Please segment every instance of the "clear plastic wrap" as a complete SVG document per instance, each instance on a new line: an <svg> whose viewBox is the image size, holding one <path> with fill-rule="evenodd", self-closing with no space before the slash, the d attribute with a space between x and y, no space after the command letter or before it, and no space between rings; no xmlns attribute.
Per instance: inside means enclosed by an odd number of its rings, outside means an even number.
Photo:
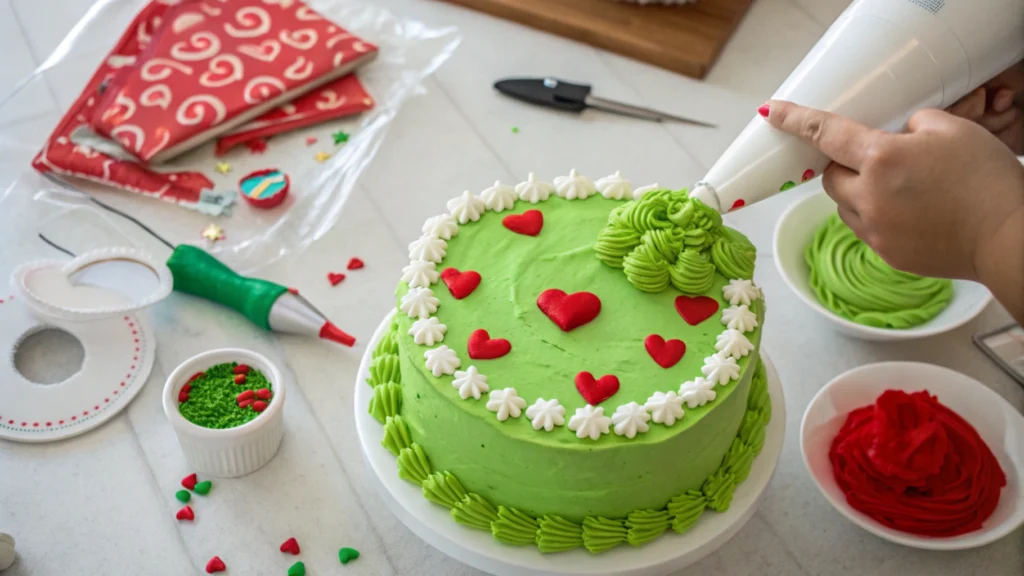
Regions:
<svg viewBox="0 0 1024 576"><path fill-rule="evenodd" d="M432 28L418 22L405 20L367 2L356 0L311 0L306 3L327 18L380 48L377 59L356 72L377 105L360 115L273 136L262 154L238 145L221 158L214 155L215 141L209 142L154 168L159 171L198 171L214 181L216 191L236 192L239 178L259 169L276 168L290 177L289 199L279 208L264 211L236 198L230 215L216 217L151 198L79 179L67 180L74 187L145 222L172 242L200 245L240 272L249 272L289 254L299 253L333 226L363 170L374 157L401 104L418 90L422 80L447 59L460 41L454 28ZM0 125L0 184L0 228L10 231L47 233L55 242L75 245L86 232L70 230L72 221L92 228L112 226L135 245L144 233L99 210L77 193L47 179L29 166L32 158L44 144L48 133L79 95L98 65L135 15L149 3L145 0L102 0L91 7L46 60L7 95L0 95L0 117L16 119ZM11 110L39 93L50 95L55 105L45 112L27 119ZM199 233L212 222L223 229L225 238L212 244L205 241ZM330 134L341 130L351 134L347 142L336 146ZM221 160L232 166L228 174L217 174L215 166ZM322 163L314 157L321 152L332 155ZM34 0L15 0L12 6L17 14L19 4ZM99 237L111 238L110 231L96 232Z"/></svg>

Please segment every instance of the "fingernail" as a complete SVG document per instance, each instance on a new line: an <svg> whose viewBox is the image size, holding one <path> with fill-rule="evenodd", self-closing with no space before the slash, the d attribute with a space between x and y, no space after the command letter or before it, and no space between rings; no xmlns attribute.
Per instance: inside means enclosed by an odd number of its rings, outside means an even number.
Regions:
<svg viewBox="0 0 1024 576"><path fill-rule="evenodd" d="M765 104L762 104L757 110L758 114L763 117L767 118L769 116L770 110L769 105Z"/></svg>
<svg viewBox="0 0 1024 576"><path fill-rule="evenodd" d="M1009 109L1013 101L1013 93L1009 91L1000 91L993 100L993 110L998 113L1001 113Z"/></svg>

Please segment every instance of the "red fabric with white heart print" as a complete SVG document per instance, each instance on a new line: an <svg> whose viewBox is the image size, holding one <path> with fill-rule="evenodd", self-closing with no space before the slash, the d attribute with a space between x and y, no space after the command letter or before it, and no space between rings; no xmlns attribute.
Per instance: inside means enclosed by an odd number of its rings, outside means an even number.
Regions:
<svg viewBox="0 0 1024 576"><path fill-rule="evenodd" d="M263 138L332 120L353 115L372 109L374 105L374 101L354 74L349 74L274 109L240 126L217 140L216 155L222 155L236 146L255 139Z"/></svg>
<svg viewBox="0 0 1024 576"><path fill-rule="evenodd" d="M120 143L125 150L143 161L163 160L262 114L270 107L314 89L374 57L376 47L343 30L298 0L233 0L229 2L186 2L172 13L135 64L117 76L92 116L91 123L95 131Z"/></svg>

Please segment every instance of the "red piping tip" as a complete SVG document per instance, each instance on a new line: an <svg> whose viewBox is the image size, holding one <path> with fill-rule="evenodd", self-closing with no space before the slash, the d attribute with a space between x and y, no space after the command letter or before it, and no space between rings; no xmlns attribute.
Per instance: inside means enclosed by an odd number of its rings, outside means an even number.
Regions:
<svg viewBox="0 0 1024 576"><path fill-rule="evenodd" d="M322 327L319 333L319 337L324 339L331 340L350 347L354 345L356 341L354 337L338 328L328 320Z"/></svg>

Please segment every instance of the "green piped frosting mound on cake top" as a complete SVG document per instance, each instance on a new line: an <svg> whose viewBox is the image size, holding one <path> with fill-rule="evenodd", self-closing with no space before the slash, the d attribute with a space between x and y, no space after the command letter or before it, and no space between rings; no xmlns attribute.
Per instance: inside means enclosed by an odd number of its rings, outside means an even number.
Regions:
<svg viewBox="0 0 1024 576"><path fill-rule="evenodd" d="M729 279L752 279L756 250L745 236L725 226L719 213L696 199L689 198L686 190L675 191L663 189L649 192L636 201L619 206L611 211L607 224L599 233L594 248L597 257L610 266L622 269L630 283L638 289L647 292L659 292L671 285L685 294L702 294L712 287L716 270Z"/></svg>
<svg viewBox="0 0 1024 576"><path fill-rule="evenodd" d="M707 509L720 512L729 508L735 488L748 477L754 459L763 447L766 427L771 418L771 405L764 365L759 361L754 370L742 423L718 469L705 481L699 490L688 490L675 496L661 509L634 510L623 518L585 517L582 522L574 522L556 515L533 516L515 508L492 502L475 493L468 492L454 475L448 472L434 470L428 456L412 437L400 413L400 403L381 402L377 397L382 390L401 386L401 374L389 374L389 380L383 382L379 373L372 371L367 383L375 388L370 411L384 418L385 434L381 444L396 457L400 477L420 487L425 498L437 505L448 509L453 520L469 528L491 532L494 539L505 544L518 546L535 545L543 553L563 552L582 547L593 553L604 552L622 544L638 546L648 543L670 529L681 534L689 530ZM395 342L398 336L398 323L394 322L373 351L371 366L397 363L398 351Z"/></svg>

